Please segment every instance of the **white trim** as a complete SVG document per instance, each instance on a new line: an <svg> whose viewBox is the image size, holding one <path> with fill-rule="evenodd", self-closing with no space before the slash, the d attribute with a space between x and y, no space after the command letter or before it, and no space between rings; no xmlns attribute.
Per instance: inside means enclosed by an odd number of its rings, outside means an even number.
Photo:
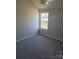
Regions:
<svg viewBox="0 0 79 59"><path fill-rule="evenodd" d="M62 39L60 39L56 37L49 35L45 33L44 35L44 33L40 33L40 35L46 36L50 38L55 39L62 41L64 40Z"/></svg>
<svg viewBox="0 0 79 59"><path fill-rule="evenodd" d="M27 39L33 36L37 35L37 33L34 33L28 36L26 36L20 39L16 40L16 42L23 41L21 40Z"/></svg>

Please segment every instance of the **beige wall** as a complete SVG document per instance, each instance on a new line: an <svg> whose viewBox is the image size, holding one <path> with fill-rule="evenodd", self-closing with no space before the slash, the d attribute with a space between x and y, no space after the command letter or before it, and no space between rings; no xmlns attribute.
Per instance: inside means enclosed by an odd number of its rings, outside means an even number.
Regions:
<svg viewBox="0 0 79 59"><path fill-rule="evenodd" d="M63 40L63 8L50 8L52 9L44 10L39 11L42 12L49 12L48 27L48 30L40 30L40 32L44 34L48 34L48 35L56 38L59 39Z"/></svg>
<svg viewBox="0 0 79 59"><path fill-rule="evenodd" d="M31 0L16 0L16 38L17 40L29 35L30 35L38 31L39 23L38 25L39 21L38 23L39 19L39 11L38 10L32 2Z"/></svg>

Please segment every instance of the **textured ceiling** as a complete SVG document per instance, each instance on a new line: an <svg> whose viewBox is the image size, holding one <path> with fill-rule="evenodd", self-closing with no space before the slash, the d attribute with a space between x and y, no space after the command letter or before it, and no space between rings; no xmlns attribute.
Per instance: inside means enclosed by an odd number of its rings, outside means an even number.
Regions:
<svg viewBox="0 0 79 59"><path fill-rule="evenodd" d="M46 9L50 8L59 7L63 7L63 0L47 0L50 2L48 3L50 4L46 5L41 4L40 0L32 0L33 2L37 7L37 8L41 9L45 9L46 7Z"/></svg>

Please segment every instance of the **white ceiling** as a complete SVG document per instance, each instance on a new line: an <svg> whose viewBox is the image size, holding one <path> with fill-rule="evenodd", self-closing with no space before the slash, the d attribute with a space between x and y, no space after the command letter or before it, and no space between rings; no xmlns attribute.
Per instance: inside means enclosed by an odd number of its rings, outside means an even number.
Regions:
<svg viewBox="0 0 79 59"><path fill-rule="evenodd" d="M63 7L63 0L49 0L47 1L52 1L47 5L42 5L40 1L41 0L32 0L33 2L37 7L37 8L41 9L45 9L46 7L46 9L50 8L59 7Z"/></svg>

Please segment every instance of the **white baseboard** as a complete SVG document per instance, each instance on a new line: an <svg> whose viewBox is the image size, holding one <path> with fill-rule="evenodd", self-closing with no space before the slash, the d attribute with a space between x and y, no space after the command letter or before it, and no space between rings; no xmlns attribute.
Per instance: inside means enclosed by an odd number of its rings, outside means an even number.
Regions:
<svg viewBox="0 0 79 59"><path fill-rule="evenodd" d="M37 35L37 33L34 33L28 36L26 36L20 39L16 40L16 42L23 41L21 40L27 39L33 36Z"/></svg>
<svg viewBox="0 0 79 59"><path fill-rule="evenodd" d="M42 33L39 34L45 36L46 36L50 38L55 39L62 41L64 40L62 39L60 39L56 37L46 34Z"/></svg>

